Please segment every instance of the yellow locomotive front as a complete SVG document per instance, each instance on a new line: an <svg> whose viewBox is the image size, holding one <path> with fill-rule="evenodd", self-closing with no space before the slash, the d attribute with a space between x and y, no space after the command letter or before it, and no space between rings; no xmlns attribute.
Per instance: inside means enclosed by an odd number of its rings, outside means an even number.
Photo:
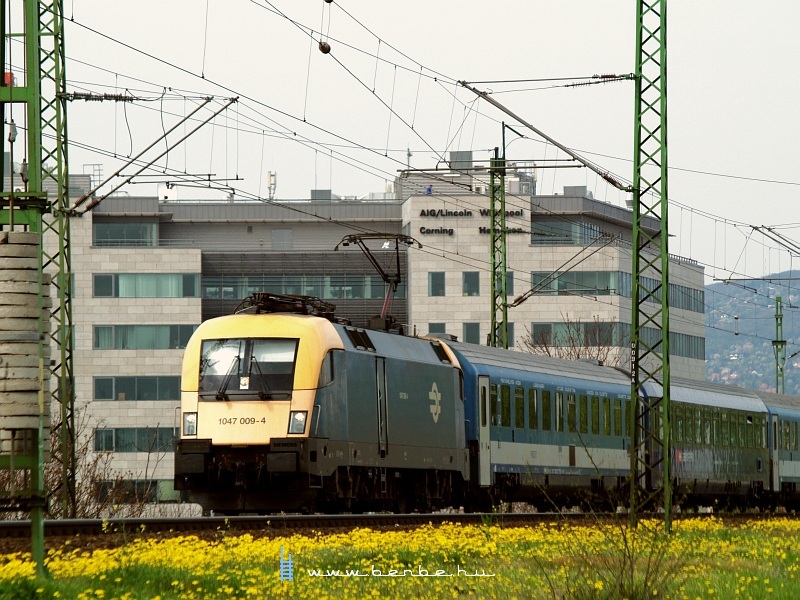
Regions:
<svg viewBox="0 0 800 600"><path fill-rule="evenodd" d="M313 316L279 314L239 314L212 319L203 323L192 336L184 352L181 393L181 432L175 455L175 488L188 491L190 500L198 502L207 510L230 513L271 508L274 500L270 492L278 488L302 490L293 481L302 482L302 444L308 436L321 369L330 350L343 347L340 337L329 320Z"/></svg>

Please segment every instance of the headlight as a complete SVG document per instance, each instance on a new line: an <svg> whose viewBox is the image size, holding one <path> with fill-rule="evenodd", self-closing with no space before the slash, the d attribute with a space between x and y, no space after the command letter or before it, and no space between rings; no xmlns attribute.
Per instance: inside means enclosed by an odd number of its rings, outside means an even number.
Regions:
<svg viewBox="0 0 800 600"><path fill-rule="evenodd" d="M190 412L188 413L183 413L183 435L197 435L197 412Z"/></svg>
<svg viewBox="0 0 800 600"><path fill-rule="evenodd" d="M307 411L290 411L290 415L289 434L302 434L305 430L305 426L307 418Z"/></svg>

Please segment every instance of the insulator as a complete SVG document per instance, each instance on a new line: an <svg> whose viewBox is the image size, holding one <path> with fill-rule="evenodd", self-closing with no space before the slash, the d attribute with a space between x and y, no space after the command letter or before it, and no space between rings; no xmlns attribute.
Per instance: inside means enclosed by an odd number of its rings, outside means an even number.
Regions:
<svg viewBox="0 0 800 600"><path fill-rule="evenodd" d="M324 41L320 41L319 44L319 49L323 54L327 54L331 51L331 47L329 43Z"/></svg>

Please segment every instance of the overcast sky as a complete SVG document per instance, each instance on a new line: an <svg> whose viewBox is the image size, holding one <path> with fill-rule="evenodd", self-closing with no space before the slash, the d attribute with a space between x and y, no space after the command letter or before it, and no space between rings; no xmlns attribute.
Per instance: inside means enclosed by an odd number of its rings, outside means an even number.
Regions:
<svg viewBox="0 0 800 600"><path fill-rule="evenodd" d="M68 91L126 93L140 100L126 104L72 102L69 106L70 159L72 172L99 163L108 176L197 106L202 96L213 96L212 111L221 108L225 98L237 96L241 99L156 163L171 176L140 178L141 182L174 181L173 170L225 179L240 197L267 196L267 172L277 172L276 199L306 198L312 188L331 188L335 194L356 196L385 191L401 167L432 168L450 150L472 150L482 160L501 142L501 121L513 121L455 82L560 79L564 81L475 84L547 134L627 180L632 177L634 88L631 81L578 87L557 87L596 74L626 74L635 70L634 0L462 1L294 0L70 1L65 2ZM757 2L737 0L678 0L669 3L668 48L669 146L672 252L705 262L707 276L724 278L734 271L753 276L794 267L787 252L763 246L763 238L744 225L800 224L799 115L800 4L794 0ZM585 169L540 170L539 193L561 192L564 185L586 185L596 198L623 205L625 196ZM532 135L508 145L508 159L543 161L564 156ZM179 186L171 192L179 197L224 197L224 193ZM130 195L156 193L152 183L127 186ZM199 120L177 128L178 138L198 125ZM689 207L732 222L726 223L690 212ZM318 51L320 38L331 46L329 55ZM800 229L785 229L783 233L800 239ZM163 143L146 156L152 157L166 149ZM203 108L195 117L207 118L211 112Z"/></svg>

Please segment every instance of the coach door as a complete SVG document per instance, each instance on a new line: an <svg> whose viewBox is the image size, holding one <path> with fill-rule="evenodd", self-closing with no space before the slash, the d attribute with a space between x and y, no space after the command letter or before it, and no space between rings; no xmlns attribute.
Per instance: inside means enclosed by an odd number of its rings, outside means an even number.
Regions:
<svg viewBox="0 0 800 600"><path fill-rule="evenodd" d="M771 449L769 454L770 458L770 472L772 491L778 492L780 491L779 454L780 449L779 436L779 425L777 415L771 415Z"/></svg>
<svg viewBox="0 0 800 600"><path fill-rule="evenodd" d="M489 378L481 375L478 380L479 394L478 416L479 424L479 483L482 487L491 485L491 456L490 433L490 405Z"/></svg>
<svg viewBox="0 0 800 600"><path fill-rule="evenodd" d="M387 404L386 383L385 358L381 357L376 357L376 375L378 430L378 434L379 450L381 458L385 458L387 451L388 434L387 427Z"/></svg>

